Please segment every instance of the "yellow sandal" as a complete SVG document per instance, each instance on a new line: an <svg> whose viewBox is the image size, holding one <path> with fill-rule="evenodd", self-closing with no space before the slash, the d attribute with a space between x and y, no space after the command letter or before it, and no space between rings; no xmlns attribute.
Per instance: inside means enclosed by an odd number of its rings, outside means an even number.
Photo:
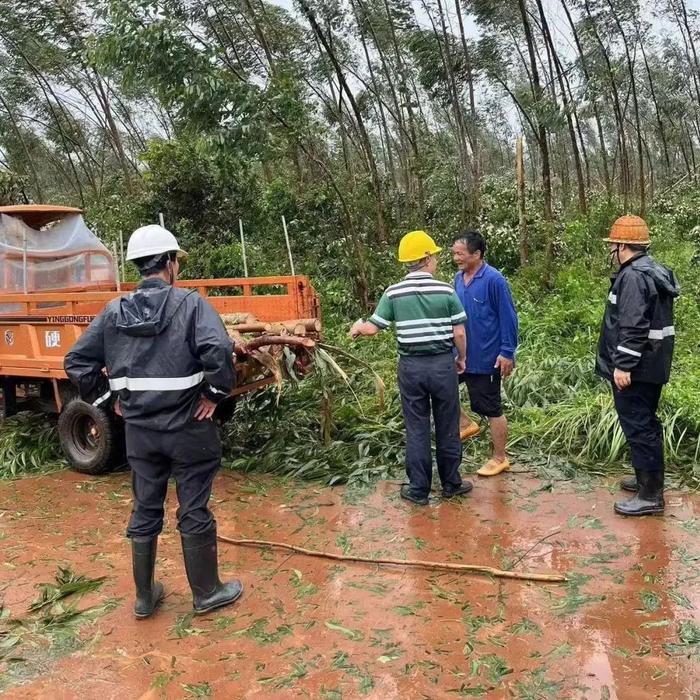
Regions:
<svg viewBox="0 0 700 700"><path fill-rule="evenodd" d="M473 421L465 428L460 428L460 441L464 442L469 439L477 436L481 433L481 429L478 423Z"/></svg>
<svg viewBox="0 0 700 700"><path fill-rule="evenodd" d="M495 459L491 459L482 467L476 473L481 476L493 476L510 469L510 464L507 458L500 462Z"/></svg>

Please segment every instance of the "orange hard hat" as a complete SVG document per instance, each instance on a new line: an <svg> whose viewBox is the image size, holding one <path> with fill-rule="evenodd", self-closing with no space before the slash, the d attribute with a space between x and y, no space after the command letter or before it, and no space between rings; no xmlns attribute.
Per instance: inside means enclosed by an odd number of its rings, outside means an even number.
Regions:
<svg viewBox="0 0 700 700"><path fill-rule="evenodd" d="M648 226L643 218L633 215L627 215L618 218L612 225L609 237L604 239L604 242L637 245L650 245L651 243Z"/></svg>

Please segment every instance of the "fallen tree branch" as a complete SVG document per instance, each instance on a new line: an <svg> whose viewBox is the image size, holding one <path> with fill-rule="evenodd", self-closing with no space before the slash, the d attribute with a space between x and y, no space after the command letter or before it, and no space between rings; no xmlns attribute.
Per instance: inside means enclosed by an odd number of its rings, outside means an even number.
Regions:
<svg viewBox="0 0 700 700"><path fill-rule="evenodd" d="M541 538L534 544L523 554L519 558L509 565L509 569L513 568L518 564L531 552L539 545L549 538L561 532L561 529L556 529L548 534Z"/></svg>
<svg viewBox="0 0 700 700"><path fill-rule="evenodd" d="M406 560L362 557L336 554L312 550L284 543L271 541L231 538L218 534L217 539L222 542L239 546L245 546L258 548L267 547L273 547L287 550L308 556L341 561L358 562L381 565L403 566L439 570L458 571L489 575L500 578L504 578L548 582L566 582L567 578L563 574L522 573L502 570L486 566L467 564L457 564L416 560Z"/></svg>
<svg viewBox="0 0 700 700"><path fill-rule="evenodd" d="M322 326L321 321L317 319L302 319L273 322L263 322L256 320L251 320L239 321L237 317L232 315L222 315L221 317L228 331L234 331L240 333L271 333L278 335L284 332L295 333L300 330L305 332L320 333Z"/></svg>
<svg viewBox="0 0 700 700"><path fill-rule="evenodd" d="M245 323L231 324L225 322L225 326L227 330L237 332L242 334L249 333L263 333L271 331L272 325L268 323L252 322Z"/></svg>
<svg viewBox="0 0 700 700"><path fill-rule="evenodd" d="M252 351L266 346L279 345L284 345L292 347L302 347L308 349L314 348L316 344L314 340L306 337L288 336L267 336L263 335L247 341L243 344L235 344L234 349L237 356L242 357L246 357Z"/></svg>
<svg viewBox="0 0 700 700"><path fill-rule="evenodd" d="M229 396L236 396L268 386L276 382L275 381L274 377L267 377L262 379L240 385L233 389L229 394Z"/></svg>

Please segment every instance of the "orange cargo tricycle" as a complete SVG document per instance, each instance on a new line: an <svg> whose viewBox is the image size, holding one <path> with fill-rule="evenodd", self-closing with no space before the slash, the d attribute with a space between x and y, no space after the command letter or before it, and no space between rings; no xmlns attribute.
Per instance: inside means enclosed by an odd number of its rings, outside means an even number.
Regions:
<svg viewBox="0 0 700 700"><path fill-rule="evenodd" d="M59 413L58 428L62 448L76 471L99 475L125 463L122 420L108 410L82 402L63 371L64 355L95 316L115 297L134 288L135 284L121 282L116 258L87 227L78 208L47 205L0 206L0 379L6 417L25 409ZM309 369L313 349L321 331L319 300L307 277L296 275L290 276L177 281L179 286L198 288L220 314L236 346L238 386L231 394L238 395L278 382L284 371L302 375Z"/></svg>

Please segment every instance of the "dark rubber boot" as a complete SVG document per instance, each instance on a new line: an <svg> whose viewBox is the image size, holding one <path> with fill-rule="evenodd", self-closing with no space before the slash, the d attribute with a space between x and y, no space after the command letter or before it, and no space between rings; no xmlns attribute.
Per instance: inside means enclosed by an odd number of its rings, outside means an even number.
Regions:
<svg viewBox="0 0 700 700"><path fill-rule="evenodd" d="M645 471L635 470L636 478L639 488L635 496L626 501L615 502L614 511L620 515L633 516L638 516L658 514L663 514L665 506L663 494L664 480L664 471Z"/></svg>
<svg viewBox="0 0 700 700"><path fill-rule="evenodd" d="M135 537L131 539L132 545L132 557L133 575L136 588L136 599L134 609L134 614L137 619L144 619L151 616L164 597L164 589L162 584L154 581L154 572L156 557L158 536L151 537Z"/></svg>
<svg viewBox="0 0 700 700"><path fill-rule="evenodd" d="M621 480L619 484L620 488L623 490L634 493L638 492L638 486L636 477L629 477Z"/></svg>
<svg viewBox="0 0 700 700"><path fill-rule="evenodd" d="M237 580L225 583L219 581L216 531L215 527L204 533L198 534L181 534L183 554L187 576L193 596L193 605L195 614L202 614L234 602L242 595L243 589L241 582Z"/></svg>

